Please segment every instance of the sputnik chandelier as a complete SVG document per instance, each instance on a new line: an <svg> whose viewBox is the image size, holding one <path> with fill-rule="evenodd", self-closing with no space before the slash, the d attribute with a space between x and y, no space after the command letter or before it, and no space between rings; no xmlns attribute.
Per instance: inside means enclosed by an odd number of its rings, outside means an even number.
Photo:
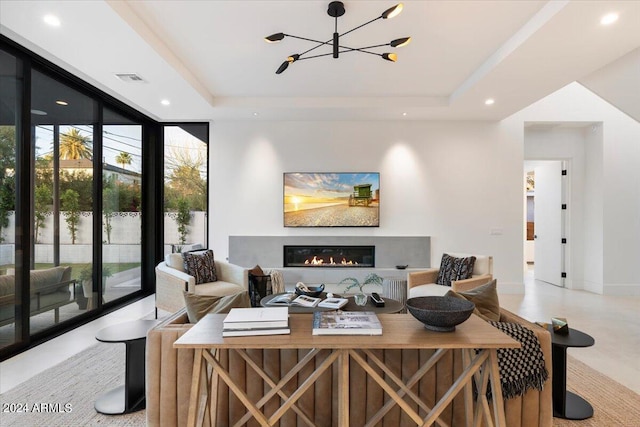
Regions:
<svg viewBox="0 0 640 427"><path fill-rule="evenodd" d="M407 45L411 41L411 37L405 37L394 40L388 43L357 48L345 46L340 44L340 39L346 35L369 24L380 19L390 19L401 13L404 4L400 3L386 10L379 16L352 29L341 34L338 33L337 24L337 18L345 14L345 10L343 2L337 1L333 1L329 4L327 12L329 16L335 18L335 28L332 38L325 42L283 33L282 32L273 34L265 38L266 42L273 43L281 41L284 37L289 37L316 43L317 45L303 52L290 55L280 66L276 71L276 74L280 74L286 70L291 63L302 60L327 56L332 55L335 59L339 58L340 54L351 52L360 52L378 56L386 60L394 62L398 59L396 53L379 53L368 50L385 46L390 46L394 48ZM302 57L305 55L325 45L332 47L333 52Z"/></svg>

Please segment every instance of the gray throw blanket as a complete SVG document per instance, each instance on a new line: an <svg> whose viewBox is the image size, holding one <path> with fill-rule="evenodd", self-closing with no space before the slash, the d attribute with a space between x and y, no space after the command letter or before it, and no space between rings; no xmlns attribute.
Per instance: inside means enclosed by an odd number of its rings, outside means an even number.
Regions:
<svg viewBox="0 0 640 427"><path fill-rule="evenodd" d="M503 398L507 399L518 396L522 396L526 391L532 388L542 390L548 375L539 341L536 335L528 328L516 323L489 321L489 323L511 337L520 342L522 347L518 349L497 349L500 376ZM487 395L489 399L491 395L489 388Z"/></svg>

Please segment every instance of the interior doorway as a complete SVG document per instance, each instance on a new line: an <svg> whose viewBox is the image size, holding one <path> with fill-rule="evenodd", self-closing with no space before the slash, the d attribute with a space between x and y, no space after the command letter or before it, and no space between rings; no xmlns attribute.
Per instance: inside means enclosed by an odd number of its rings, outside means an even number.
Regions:
<svg viewBox="0 0 640 427"><path fill-rule="evenodd" d="M565 286L566 271L565 266L566 252L566 214L567 206L566 199L568 170L566 161L558 160L542 160L538 161L525 161L524 168L526 191L526 203L525 224L526 232L524 252L527 274L532 275L534 279L561 287Z"/></svg>

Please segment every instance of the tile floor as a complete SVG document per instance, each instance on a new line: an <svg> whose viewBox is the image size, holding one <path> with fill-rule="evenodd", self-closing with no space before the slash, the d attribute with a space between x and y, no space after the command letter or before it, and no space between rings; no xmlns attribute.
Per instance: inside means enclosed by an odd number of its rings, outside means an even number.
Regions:
<svg viewBox="0 0 640 427"><path fill-rule="evenodd" d="M603 296L581 291L567 290L533 280L532 270L525 277L525 295L500 294L500 301L502 306L532 321L550 321L552 316L566 317L569 325L593 336L596 342L593 347L569 349L568 353L640 394L640 297L621 297ZM108 325L149 316L154 311L154 297L150 296L57 338L0 363L0 393L5 392L42 371L65 360L72 355L96 343L95 332Z"/></svg>

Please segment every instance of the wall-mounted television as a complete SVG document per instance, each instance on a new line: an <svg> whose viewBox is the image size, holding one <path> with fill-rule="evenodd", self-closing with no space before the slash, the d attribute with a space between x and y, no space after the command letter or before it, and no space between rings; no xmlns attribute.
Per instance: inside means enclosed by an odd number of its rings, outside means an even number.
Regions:
<svg viewBox="0 0 640 427"><path fill-rule="evenodd" d="M288 172L284 175L284 227L379 227L380 185L379 173L374 172L362 173L318 173Z"/></svg>

